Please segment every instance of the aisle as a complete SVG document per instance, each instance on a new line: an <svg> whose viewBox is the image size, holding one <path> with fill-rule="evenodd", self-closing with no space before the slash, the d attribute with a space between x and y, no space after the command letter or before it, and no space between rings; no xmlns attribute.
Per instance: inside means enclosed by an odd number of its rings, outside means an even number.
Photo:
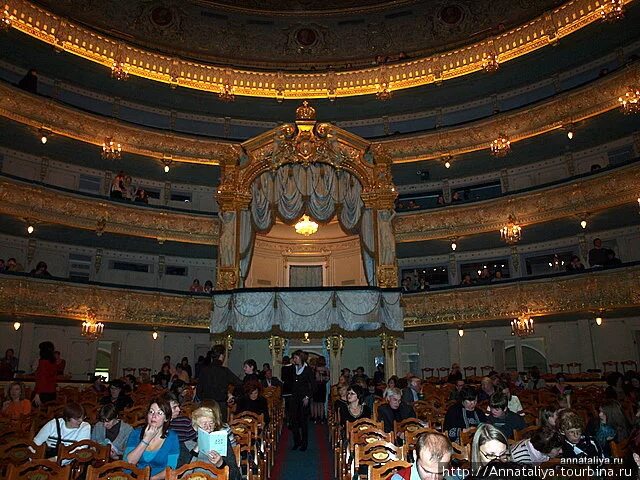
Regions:
<svg viewBox="0 0 640 480"><path fill-rule="evenodd" d="M285 427L278 446L278 452L270 480L298 480L302 478L306 480L332 480L332 463L327 425L317 425L309 423L309 443L307 451L303 452L296 450L291 450L292 442L292 436L290 430Z"/></svg>

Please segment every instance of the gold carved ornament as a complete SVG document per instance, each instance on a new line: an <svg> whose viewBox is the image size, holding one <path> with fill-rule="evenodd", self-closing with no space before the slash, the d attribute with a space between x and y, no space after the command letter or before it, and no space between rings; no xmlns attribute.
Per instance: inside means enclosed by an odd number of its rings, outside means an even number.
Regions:
<svg viewBox="0 0 640 480"><path fill-rule="evenodd" d="M625 5L634 0L570 0L550 11L521 25L475 43L427 57L417 58L392 64L354 70L300 73L281 71L262 71L211 65L143 49L54 14L27 0L13 0L3 14L2 23L5 28L14 28L54 47L125 73L168 84L218 93L283 99L330 98L369 94L387 97L394 91L443 81L483 70L493 70L499 65L549 45L603 18L608 20L622 17Z"/></svg>

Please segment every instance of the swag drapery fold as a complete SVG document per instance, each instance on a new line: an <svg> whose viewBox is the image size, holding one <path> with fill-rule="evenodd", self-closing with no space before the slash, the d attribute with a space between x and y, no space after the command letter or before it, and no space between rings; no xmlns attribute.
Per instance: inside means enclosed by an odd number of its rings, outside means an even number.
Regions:
<svg viewBox="0 0 640 480"><path fill-rule="evenodd" d="M339 170L328 164L315 163L307 166L296 164L284 165L274 172L266 172L255 179L252 185L252 198L249 216L240 215L241 245L241 274L243 286L251 261L255 232L266 232L274 225L277 216L285 223L292 224L306 213L319 222L328 222L339 211L338 220L345 231L360 234L363 261L368 285L375 285L375 248L372 211L365 208L361 198L362 188L357 178L347 171Z"/></svg>
<svg viewBox="0 0 640 480"><path fill-rule="evenodd" d="M221 333L231 329L235 332L266 332L277 326L283 332L322 332L330 330L334 325L345 331L372 331L383 327L393 331L403 331L403 318L400 303L400 293L396 291L387 291L363 288L354 290L286 291L250 291L231 293L214 293L214 305L211 317L211 334Z"/></svg>

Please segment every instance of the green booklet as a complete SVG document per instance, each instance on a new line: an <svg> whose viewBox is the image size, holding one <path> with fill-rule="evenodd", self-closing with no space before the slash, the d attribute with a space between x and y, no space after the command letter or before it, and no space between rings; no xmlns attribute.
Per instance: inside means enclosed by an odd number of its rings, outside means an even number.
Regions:
<svg viewBox="0 0 640 480"><path fill-rule="evenodd" d="M213 450L223 457L227 456L227 450L228 434L226 430L216 431L208 433L202 429L198 429L198 445L199 451L206 454Z"/></svg>

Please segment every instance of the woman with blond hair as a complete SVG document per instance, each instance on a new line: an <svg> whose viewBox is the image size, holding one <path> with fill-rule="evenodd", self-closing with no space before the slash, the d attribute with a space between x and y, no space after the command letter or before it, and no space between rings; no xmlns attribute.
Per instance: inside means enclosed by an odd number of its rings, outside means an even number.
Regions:
<svg viewBox="0 0 640 480"><path fill-rule="evenodd" d="M487 467L491 462L507 462L512 461L507 439L501 431L492 425L488 424L481 424L478 428L473 437L471 457L472 468L476 471L480 471ZM479 476L485 476L480 474Z"/></svg>
<svg viewBox="0 0 640 480"><path fill-rule="evenodd" d="M190 451L193 457L192 461L201 461L213 464L216 468L221 468L225 466L229 466L229 480L243 480L238 465L237 460L233 451L233 445L229 436L232 435L228 427L222 423L219 407L216 403L212 403L210 407L200 407L192 412L192 424L196 432L201 429L208 433L219 431L224 431L227 436L227 451L225 456L220 455L217 451L213 450L206 452L200 452L196 443Z"/></svg>

